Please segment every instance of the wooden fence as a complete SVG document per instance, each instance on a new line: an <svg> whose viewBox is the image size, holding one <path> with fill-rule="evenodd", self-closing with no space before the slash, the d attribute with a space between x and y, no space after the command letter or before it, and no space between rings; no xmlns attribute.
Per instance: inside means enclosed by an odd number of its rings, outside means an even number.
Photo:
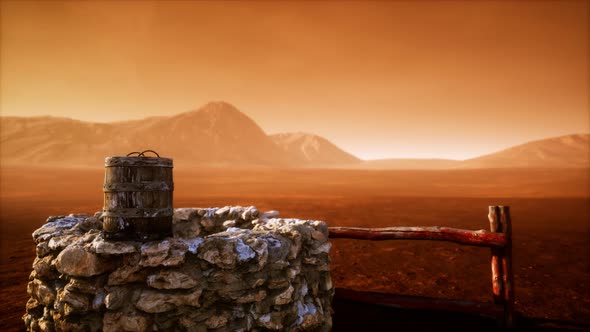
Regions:
<svg viewBox="0 0 590 332"><path fill-rule="evenodd" d="M509 206L490 206L488 216L490 224L490 231L480 230L476 231L443 227L398 227L376 228L338 227L329 227L329 238L342 238L364 240L424 240L449 241L464 245L479 246L491 248L491 259L492 289L493 303L483 303L400 295L370 292L365 292L342 289L336 289L336 298L347 299L368 303L379 304L403 308L437 310L449 310L475 313L498 318L499 323L504 327L513 327L514 321L514 286L512 264L512 235L510 211Z"/></svg>

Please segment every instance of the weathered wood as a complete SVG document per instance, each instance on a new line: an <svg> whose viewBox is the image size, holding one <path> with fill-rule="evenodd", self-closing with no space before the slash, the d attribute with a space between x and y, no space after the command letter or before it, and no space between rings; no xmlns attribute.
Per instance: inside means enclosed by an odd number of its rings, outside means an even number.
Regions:
<svg viewBox="0 0 590 332"><path fill-rule="evenodd" d="M504 305L503 283L502 272L502 268L501 263L503 254L502 252L502 248L491 248L491 260L492 282L492 290L494 303ZM494 233L501 233L502 227L501 229L499 207L495 206L489 206L489 212L488 216L490 224L490 231Z"/></svg>
<svg viewBox="0 0 590 332"><path fill-rule="evenodd" d="M149 157L141 156L143 157L129 156L114 156L112 157L107 157L105 160L105 167L119 167L123 166L132 167L144 167L148 166L173 168L173 160L169 158L160 158Z"/></svg>
<svg viewBox="0 0 590 332"><path fill-rule="evenodd" d="M339 227L329 227L329 236L332 238L344 238L366 240L392 240L401 239L424 240L433 240L448 241L466 245L490 247L502 247L506 245L506 237L502 234L494 233L483 230L474 231L461 229L433 226L435 227L399 227L377 228Z"/></svg>
<svg viewBox="0 0 590 332"><path fill-rule="evenodd" d="M338 300L350 300L364 303L381 305L407 309L432 310L436 310L460 312L473 314L477 314L493 318L500 316L503 311L503 306L490 303L486 303L458 300L444 299L383 293L358 291L340 288L336 288L334 297Z"/></svg>
<svg viewBox="0 0 590 332"><path fill-rule="evenodd" d="M505 325L510 328L514 326L514 303L515 299L514 294L514 280L512 264L512 226L509 206L500 206L500 220L502 231L508 240L507 244L503 250L502 263L502 273L504 288L505 316Z"/></svg>
<svg viewBox="0 0 590 332"><path fill-rule="evenodd" d="M110 208L101 215L104 217L111 217L134 218L147 218L164 217L169 216L173 214L173 208Z"/></svg>
<svg viewBox="0 0 590 332"><path fill-rule="evenodd" d="M173 169L167 166L147 165L143 167L135 166L105 166L105 184L116 183L147 183L157 181L164 181L172 177Z"/></svg>
<svg viewBox="0 0 590 332"><path fill-rule="evenodd" d="M105 237L113 239L121 239L138 238L142 240L157 239L171 234L173 209L173 190L172 159L166 158L142 157L117 157L105 158L104 204L102 217L104 222Z"/></svg>
<svg viewBox="0 0 590 332"><path fill-rule="evenodd" d="M514 290L512 266L512 244L511 221L508 207L496 206L489 206L490 233L482 230L476 231L442 227L400 227L378 228L329 227L329 234L330 238L344 238L366 240L387 240L404 239L449 241L469 245L490 247L492 252L491 264L492 272L492 285L494 300L494 304L408 296L368 292L361 292L343 289L336 289L336 298L348 299L367 303L414 309L443 310L461 311L481 314L500 319L500 324L504 327L513 327L514 313Z"/></svg>

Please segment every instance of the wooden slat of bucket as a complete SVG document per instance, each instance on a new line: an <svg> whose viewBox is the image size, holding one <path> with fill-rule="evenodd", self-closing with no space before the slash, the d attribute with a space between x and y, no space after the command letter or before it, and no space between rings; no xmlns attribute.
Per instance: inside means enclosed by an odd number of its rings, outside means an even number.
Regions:
<svg viewBox="0 0 590 332"><path fill-rule="evenodd" d="M124 191L120 192L104 192L105 209L122 208L166 208L172 206L172 201L171 192L153 191L140 191L136 192L130 191Z"/></svg>
<svg viewBox="0 0 590 332"><path fill-rule="evenodd" d="M123 166L128 167L143 167L148 166L159 167L172 168L173 164L172 159L167 158L141 157L131 157L116 156L112 157L107 157L105 160L105 167L119 167Z"/></svg>
<svg viewBox="0 0 590 332"><path fill-rule="evenodd" d="M148 166L142 167L138 166L130 167L113 167L105 167L105 183L142 183L156 181L172 181L172 168L168 167L154 167Z"/></svg>
<svg viewBox="0 0 590 332"><path fill-rule="evenodd" d="M171 217L147 218L135 218L107 217L103 216L104 225L105 229L109 229L111 231L105 233L105 237L112 239L122 239L126 240L130 239L151 240L160 239L165 236L169 236L171 231Z"/></svg>
<svg viewBox="0 0 590 332"><path fill-rule="evenodd" d="M134 218L151 218L171 216L173 213L173 208L111 208L107 209L103 212L103 217L111 217Z"/></svg>

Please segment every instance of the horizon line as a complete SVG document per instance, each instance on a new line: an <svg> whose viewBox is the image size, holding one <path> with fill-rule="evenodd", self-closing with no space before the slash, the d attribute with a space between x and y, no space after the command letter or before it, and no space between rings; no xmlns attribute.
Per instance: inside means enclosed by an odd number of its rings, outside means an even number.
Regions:
<svg viewBox="0 0 590 332"><path fill-rule="evenodd" d="M336 147L358 159L362 162L393 160L429 160L452 161L460 162L469 160L500 152L518 146L544 140L577 135L590 135L590 131L585 133L577 132L533 139L522 142L472 156L464 158L438 157L432 156L410 157L412 156L383 156L372 158L361 157L336 144L329 139L320 134L307 132L301 130L284 132L268 132L261 127L266 136L270 136L278 134L293 134L302 133L308 135L314 135L325 139ZM219 102L225 103L233 107L239 112L246 116L260 127L260 126L252 117L229 102L221 101L211 101L202 105L197 108L168 115L162 115L148 116L141 118L136 118L124 120L107 121L87 120L64 116L56 116L51 114L22 116L20 115L4 115L0 113L0 120L3 118L19 118L23 119L44 118L63 119L92 124L92 123L105 124L104 125L147 120L147 119L168 118L187 113L198 111L208 104Z"/></svg>

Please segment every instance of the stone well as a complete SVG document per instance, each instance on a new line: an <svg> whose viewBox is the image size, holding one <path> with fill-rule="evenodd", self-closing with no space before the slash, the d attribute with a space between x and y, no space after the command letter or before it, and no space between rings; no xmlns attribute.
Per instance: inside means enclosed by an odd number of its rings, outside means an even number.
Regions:
<svg viewBox="0 0 590 332"><path fill-rule="evenodd" d="M274 218L278 213L259 213L255 207L225 207L221 208L183 208L174 210L173 237L154 242L108 241L101 236L102 222L96 216L75 215L50 217L44 225L33 233L37 253L27 290L30 296L23 319L29 331L240 331L261 330L326 331L331 329L331 301L334 293L330 277L328 232L326 223L319 221Z"/></svg>

